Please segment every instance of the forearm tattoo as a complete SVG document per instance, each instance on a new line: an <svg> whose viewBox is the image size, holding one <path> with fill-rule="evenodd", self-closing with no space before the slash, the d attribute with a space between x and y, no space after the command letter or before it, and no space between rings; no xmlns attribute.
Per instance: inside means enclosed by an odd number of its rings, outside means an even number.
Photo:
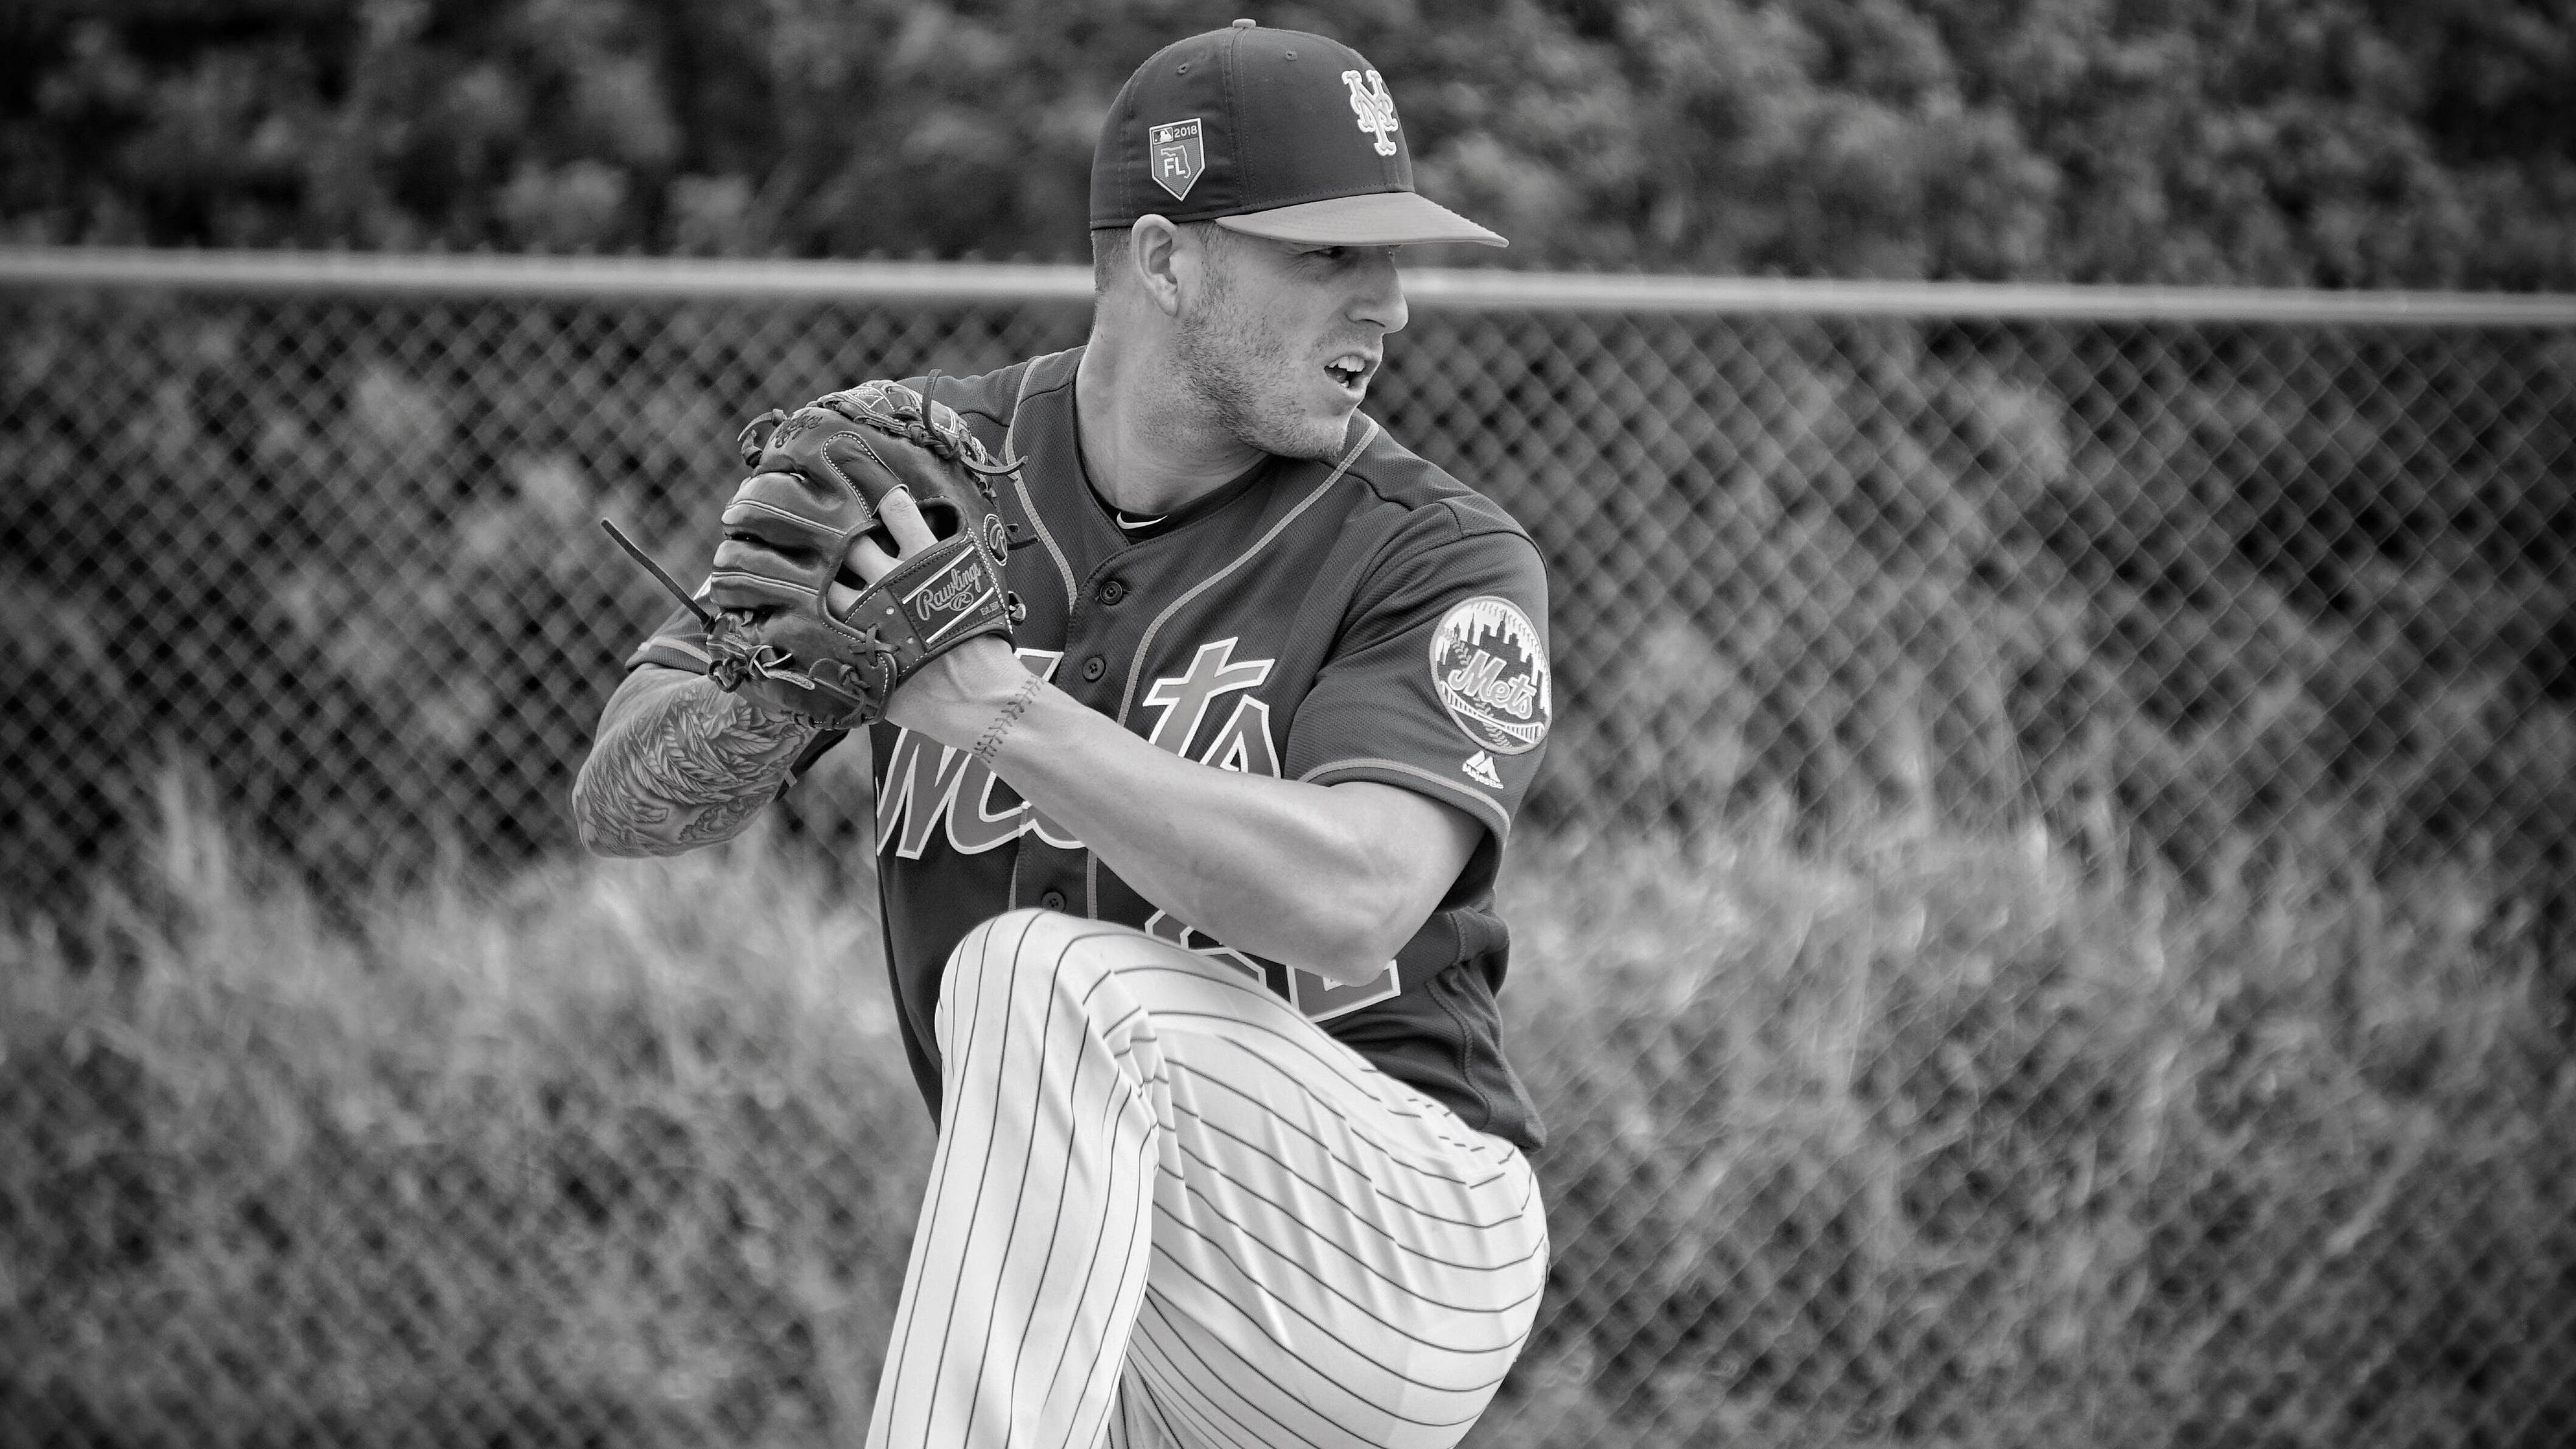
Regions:
<svg viewBox="0 0 2576 1449"><path fill-rule="evenodd" d="M796 758L817 732L816 727L767 714L737 695L718 691L702 679L688 675L612 703L574 789L574 813L584 844L597 853L616 856L669 855L733 837L771 800Z"/></svg>

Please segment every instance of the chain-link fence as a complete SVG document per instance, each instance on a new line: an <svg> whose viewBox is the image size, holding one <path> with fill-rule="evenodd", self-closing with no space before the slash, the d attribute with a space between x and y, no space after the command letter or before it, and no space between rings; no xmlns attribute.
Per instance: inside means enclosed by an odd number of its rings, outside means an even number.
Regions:
<svg viewBox="0 0 2576 1449"><path fill-rule="evenodd" d="M2559 1444L2576 1440L2576 975L2568 942L2576 761L2576 306L2530 301L1840 288L1427 276L1371 403L1395 435L1512 509L1551 561L1559 722L1509 909L1522 926L1515 1038L1556 1137L1543 1159L1559 1261L1542 1325L1485 1444ZM621 655L666 605L591 522L613 515L680 573L705 554L744 416L866 375L977 371L1081 339L1082 279L1065 273L436 263L279 267L161 264L161 283L0 290L0 616L8 620L0 855L21 990L0 1067L0 1315L0 1441L125 1444L302 1443L855 1442L921 1148L889 1076L846 1065L883 1032L828 971L686 986L708 919L762 921L779 939L722 948L777 962L867 949L865 905L788 857L564 883L565 791ZM202 899L226 849L209 816L337 911L375 885L407 902L289 942ZM258 1091L188 1083L180 1040L230 1063L353 1042L304 1116ZM441 1096L457 1040L519 1053L518 1097ZM437 885L459 856L556 883L465 903ZM575 972L486 1006L495 971L591 957L605 938L627 966ZM160 891L98 895L151 841ZM839 827L826 788L798 816L828 844ZM205 978L146 990L159 950Z"/></svg>

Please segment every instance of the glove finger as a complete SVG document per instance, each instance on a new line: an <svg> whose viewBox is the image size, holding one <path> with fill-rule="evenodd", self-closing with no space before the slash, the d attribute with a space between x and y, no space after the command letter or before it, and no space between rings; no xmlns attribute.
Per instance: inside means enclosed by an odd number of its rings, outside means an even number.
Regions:
<svg viewBox="0 0 2576 1449"><path fill-rule="evenodd" d="M873 524L874 512L863 498L835 484L822 484L794 472L763 472L743 481L721 517L728 535L756 537L782 549L819 552L833 546L850 531Z"/></svg>
<svg viewBox="0 0 2576 1449"><path fill-rule="evenodd" d="M872 527L883 538L883 529L876 526L874 504L893 490L909 487L917 496L932 496L940 486L937 459L898 438L873 434L828 410L810 407L796 415L805 425L780 431L785 442L774 441L759 464L768 475L790 480L808 495L792 504L777 496L792 490L776 484L766 490L766 500L801 514L833 523L841 533L855 527Z"/></svg>
<svg viewBox="0 0 2576 1449"><path fill-rule="evenodd" d="M728 536L719 542L712 559L716 570L759 575L811 591L826 581L837 571L837 559L818 550L799 548L783 549L756 537Z"/></svg>
<svg viewBox="0 0 2576 1449"><path fill-rule="evenodd" d="M810 600L829 577L816 563L798 563L755 541L727 539L715 551L707 586L710 599L719 608L759 609L796 606Z"/></svg>
<svg viewBox="0 0 2576 1449"><path fill-rule="evenodd" d="M892 553L896 546L883 521L859 484L884 491L886 473L873 469L849 488L837 483L817 484L807 474L791 471L762 473L746 481L723 517L728 532L756 536L787 549L828 550L854 529L862 531Z"/></svg>
<svg viewBox="0 0 2576 1449"><path fill-rule="evenodd" d="M829 436L820 445L822 453L862 494L882 501L896 489L909 491L922 512L934 539L951 537L965 525L965 515L950 496L960 491L973 492L972 485L961 481L957 467L922 448L897 438L872 438L862 431Z"/></svg>

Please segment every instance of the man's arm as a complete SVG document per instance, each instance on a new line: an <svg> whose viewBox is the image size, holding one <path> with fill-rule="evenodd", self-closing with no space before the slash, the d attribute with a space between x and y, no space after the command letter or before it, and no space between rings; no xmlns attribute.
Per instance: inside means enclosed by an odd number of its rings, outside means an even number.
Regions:
<svg viewBox="0 0 2576 1449"><path fill-rule="evenodd" d="M594 853L611 856L664 856L733 837L773 798L799 754L817 733L815 727L769 714L739 695L720 691L710 679L684 671L645 664L630 673L604 707L595 742L572 791L574 816L582 843Z"/></svg>
<svg viewBox="0 0 2576 1449"><path fill-rule="evenodd" d="M992 766L1005 782L1075 835L1144 898L1231 947L1300 966L1345 985L1365 981L1382 969L1448 893L1485 831L1466 813L1409 790L1362 780L1327 786L1215 768L1158 748L1051 685L1040 685L1001 742ZM940 657L896 692L888 718L950 745L972 747L1013 694L1033 682L1007 647L983 638Z"/></svg>
<svg viewBox="0 0 2576 1449"><path fill-rule="evenodd" d="M1327 786L1218 769L1162 750L1060 690L1032 679L1008 645L988 635L933 658L888 700L887 720L958 749L989 745L987 764L1026 800L1068 829L1145 899L1228 946L1305 968L1341 984L1361 983L1380 971L1437 907L1467 863L1485 828L1466 813L1404 789L1360 780ZM934 541L911 497L898 489L884 503L885 524L906 554ZM882 578L895 561L862 537L848 560L867 580ZM835 584L826 599L835 611L847 608L858 592Z"/></svg>

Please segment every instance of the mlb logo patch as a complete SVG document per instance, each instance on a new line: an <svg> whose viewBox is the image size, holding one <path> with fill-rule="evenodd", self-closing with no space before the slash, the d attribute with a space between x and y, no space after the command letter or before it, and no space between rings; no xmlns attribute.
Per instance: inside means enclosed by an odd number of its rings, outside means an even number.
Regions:
<svg viewBox="0 0 2576 1449"><path fill-rule="evenodd" d="M1204 169L1200 118L1186 120L1149 127L1149 161L1154 180L1176 199L1184 199Z"/></svg>

